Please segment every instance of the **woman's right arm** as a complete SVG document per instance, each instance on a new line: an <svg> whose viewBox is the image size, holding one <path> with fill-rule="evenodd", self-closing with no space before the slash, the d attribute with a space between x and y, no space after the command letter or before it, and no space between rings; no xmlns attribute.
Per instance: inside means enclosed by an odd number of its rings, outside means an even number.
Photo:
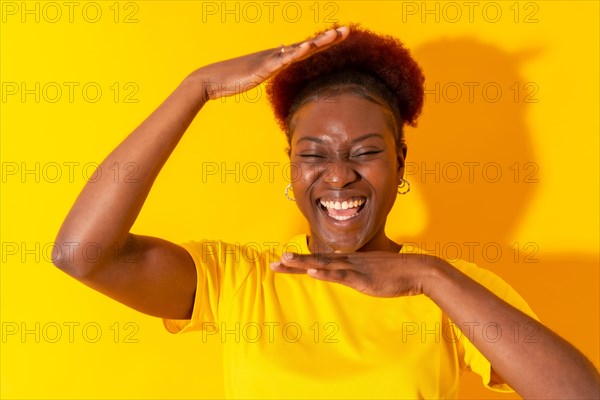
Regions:
<svg viewBox="0 0 600 400"><path fill-rule="evenodd" d="M138 215L158 174L195 116L208 100L239 93L240 89L249 90L258 85L289 64L306 57L344 39L349 34L346 28L338 28L297 45L286 47L283 54L279 48L266 50L200 68L185 78L172 94L100 164L98 178L87 183L68 214L57 236L52 258L54 265L86 285L112 298L141 312L163 318L188 319L191 315L196 287L196 269L191 256L180 246L158 238L132 234L130 230ZM107 173L113 167L123 168L130 165L136 168L135 176L123 181L114 181L114 175ZM100 248L100 256L91 253Z"/></svg>

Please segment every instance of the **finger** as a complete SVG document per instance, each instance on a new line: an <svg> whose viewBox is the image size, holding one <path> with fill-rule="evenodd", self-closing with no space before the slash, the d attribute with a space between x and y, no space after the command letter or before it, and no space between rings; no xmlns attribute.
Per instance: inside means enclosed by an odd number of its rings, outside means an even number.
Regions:
<svg viewBox="0 0 600 400"><path fill-rule="evenodd" d="M311 268L335 270L338 269L351 269L352 265L348 261L348 255L344 254L329 253L300 254L292 253L282 253L281 262L284 266L295 268L301 268L306 270Z"/></svg>
<svg viewBox="0 0 600 400"><path fill-rule="evenodd" d="M349 29L346 27L340 27L336 29L331 29L303 42L298 42L291 45L281 47L278 55L283 66L290 64L291 62L298 61L327 48L335 43L345 39L349 34Z"/></svg>
<svg viewBox="0 0 600 400"><path fill-rule="evenodd" d="M317 35L311 38L296 42L286 47L286 52L288 47L295 48L300 46L306 42L312 48L311 42L315 42L312 44L315 46L327 44L326 41L336 41L344 39L348 36L349 32L349 28L344 26L333 29L328 30Z"/></svg>
<svg viewBox="0 0 600 400"><path fill-rule="evenodd" d="M273 262L271 263L270 264L270 268L275 272L293 274L306 274L306 269L288 267L284 266L281 262Z"/></svg>
<svg viewBox="0 0 600 400"><path fill-rule="evenodd" d="M329 30L318 35L311 39L301 42L295 43L289 46L281 46L275 49L268 50L270 55L262 71L257 71L253 74L262 81L267 79L278 71L284 68L294 62L302 60L314 54L327 48L331 45L346 38L350 30L346 27L341 27Z"/></svg>
<svg viewBox="0 0 600 400"><path fill-rule="evenodd" d="M306 274L315 279L344 285L362 293L373 295L373 290L369 287L369 283L367 281L366 276L352 270L337 270L309 269Z"/></svg>
<svg viewBox="0 0 600 400"><path fill-rule="evenodd" d="M311 45L307 42L303 42L296 45L288 46L284 46L280 47L277 55L277 59L279 62L279 67L285 67L293 62L303 58L307 56L311 51Z"/></svg>
<svg viewBox="0 0 600 400"><path fill-rule="evenodd" d="M346 269L329 270L325 269L315 269L311 268L306 271L307 275L308 275L316 279L342 284L354 288L360 280L361 275L354 271Z"/></svg>
<svg viewBox="0 0 600 400"><path fill-rule="evenodd" d="M307 40L311 45L311 47L315 46L317 47L321 47L326 45L331 44L336 41L345 39L348 35L349 31L348 27L340 27L336 29L331 29L320 34L311 39Z"/></svg>

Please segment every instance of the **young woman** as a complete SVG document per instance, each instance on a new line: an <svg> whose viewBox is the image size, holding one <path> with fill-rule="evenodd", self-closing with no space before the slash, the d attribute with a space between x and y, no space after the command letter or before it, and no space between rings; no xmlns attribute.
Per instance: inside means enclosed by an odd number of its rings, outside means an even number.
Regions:
<svg viewBox="0 0 600 400"><path fill-rule="evenodd" d="M503 391L513 388L525 398L599 398L599 373L579 351L538 322L526 302L498 277L470 263L446 261L417 249L408 249L385 236L385 222L398 193L406 193L411 187L403 178L407 147L403 138L403 125L415 123L423 102L423 74L408 52L395 38L381 36L354 25L327 30L308 40L205 66L191 73L159 107L105 159L100 168L117 163L133 162L140 167L136 183L119 184L104 176L85 186L58 234L56 243L100 243L105 258L91 262L83 257L61 259L57 250L54 264L83 283L135 309L164 319L165 326L171 333L203 330L205 334L218 334L223 342L226 396L242 398L455 398L461 372L468 368L481 375L485 386ZM179 245L161 239L129 233L159 171L204 103L250 89L270 78L268 91L275 115L287 136L294 177L284 196L295 201L310 226L310 233L293 238L285 248L252 249L241 255L234 245L216 241L191 242ZM532 333L526 339L500 333L516 326ZM192 357L210 364L199 354Z"/></svg>

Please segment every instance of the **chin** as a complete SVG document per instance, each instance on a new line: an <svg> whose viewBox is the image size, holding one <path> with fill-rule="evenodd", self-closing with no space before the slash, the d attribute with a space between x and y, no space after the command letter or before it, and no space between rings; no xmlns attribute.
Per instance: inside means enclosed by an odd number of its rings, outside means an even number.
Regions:
<svg viewBox="0 0 600 400"><path fill-rule="evenodd" d="M313 246L316 246L316 251L321 252L341 252L345 253L359 251L369 240L364 230L361 232L327 231L311 229L311 235L314 240Z"/></svg>
<svg viewBox="0 0 600 400"><path fill-rule="evenodd" d="M353 204L338 204L336 210L336 203L328 200L318 199L310 208L305 216L310 225L311 235L314 241L312 245L315 246L315 252L356 252L366 245L375 235L377 231L374 227L372 221L372 205L370 199L363 197L352 198Z"/></svg>

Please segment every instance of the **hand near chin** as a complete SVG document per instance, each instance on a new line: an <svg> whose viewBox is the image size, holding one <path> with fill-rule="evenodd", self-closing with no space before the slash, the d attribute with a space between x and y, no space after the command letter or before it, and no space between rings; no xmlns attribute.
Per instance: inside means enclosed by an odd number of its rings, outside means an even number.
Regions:
<svg viewBox="0 0 600 400"><path fill-rule="evenodd" d="M436 263L444 263L444 261L434 256L419 254L401 254L381 251L371 252L339 253L301 255L292 253L284 253L280 261L271 263L271 269L276 272L285 273L304 273L316 279L333 282L345 285L365 294L377 297L394 297L427 294L426 283Z"/></svg>

